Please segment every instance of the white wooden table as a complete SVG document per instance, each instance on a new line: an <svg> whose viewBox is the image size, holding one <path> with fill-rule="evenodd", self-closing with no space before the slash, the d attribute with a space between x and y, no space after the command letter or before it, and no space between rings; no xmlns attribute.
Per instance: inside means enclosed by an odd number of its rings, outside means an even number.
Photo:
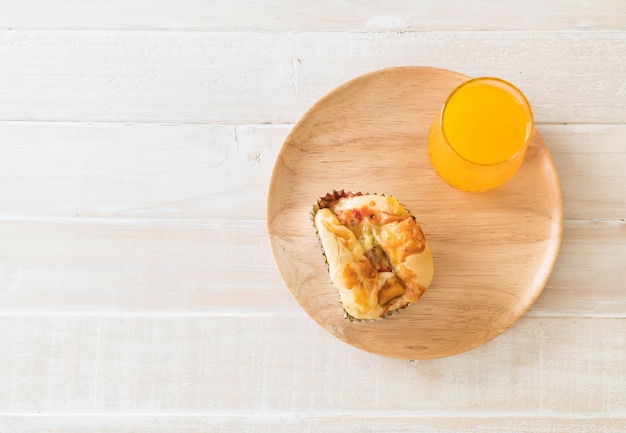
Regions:
<svg viewBox="0 0 626 433"><path fill-rule="evenodd" d="M626 430L626 3L620 0L437 1L288 1L114 0L103 2L0 0L0 432L112 432L371 431L450 432L454 431L617 432ZM480 348L452 357L413 363L371 355L335 339L305 314L285 288L270 254L265 225L266 191L276 154L294 122L320 97L346 80L377 69L403 65L429 65L473 75L495 75L513 82L526 93L534 109L536 125L554 158L562 184L565 219L561 252L544 292L526 315L505 333Z"/></svg>

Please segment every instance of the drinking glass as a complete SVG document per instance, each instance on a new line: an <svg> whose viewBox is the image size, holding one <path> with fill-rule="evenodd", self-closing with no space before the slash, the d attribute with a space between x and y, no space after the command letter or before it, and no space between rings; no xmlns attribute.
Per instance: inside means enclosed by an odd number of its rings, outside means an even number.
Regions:
<svg viewBox="0 0 626 433"><path fill-rule="evenodd" d="M438 175L450 185L461 190L476 192L485 191L498 187L513 177L523 161L533 128L533 117L531 107L522 92L512 84L499 78L489 77L479 77L464 82L451 93L432 123L429 133L428 150L431 162Z"/></svg>

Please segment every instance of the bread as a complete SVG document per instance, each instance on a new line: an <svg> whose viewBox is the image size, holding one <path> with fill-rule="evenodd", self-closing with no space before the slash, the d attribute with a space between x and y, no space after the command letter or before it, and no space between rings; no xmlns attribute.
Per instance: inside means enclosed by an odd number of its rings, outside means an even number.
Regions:
<svg viewBox="0 0 626 433"><path fill-rule="evenodd" d="M346 317L351 320L368 321L383 318L405 308L420 298L432 281L433 275L433 259L419 223L397 199L385 195L354 193L343 191L335 191L319 199L314 207L313 218L326 260L331 281L337 289Z"/></svg>

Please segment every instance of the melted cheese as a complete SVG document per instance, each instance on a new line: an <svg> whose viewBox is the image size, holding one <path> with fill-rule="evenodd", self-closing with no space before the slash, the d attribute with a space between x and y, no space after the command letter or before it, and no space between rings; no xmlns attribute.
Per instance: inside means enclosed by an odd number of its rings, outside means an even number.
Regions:
<svg viewBox="0 0 626 433"><path fill-rule="evenodd" d="M408 256L421 253L425 248L425 239L421 229L412 218L407 218L399 222L394 222L381 226L379 230L379 242L385 252L393 263L401 263L405 262Z"/></svg>

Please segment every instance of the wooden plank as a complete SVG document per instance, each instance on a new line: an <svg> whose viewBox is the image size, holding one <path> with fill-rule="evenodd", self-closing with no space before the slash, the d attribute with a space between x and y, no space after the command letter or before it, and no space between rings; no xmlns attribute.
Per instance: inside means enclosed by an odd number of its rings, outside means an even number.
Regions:
<svg viewBox="0 0 626 433"><path fill-rule="evenodd" d="M268 246L264 221L242 221L212 220L191 222L131 220L77 220L35 221L0 221L0 288L0 311L9 314L17 313L90 314L147 313L200 315L231 314L240 315L301 314L276 271Z"/></svg>
<svg viewBox="0 0 626 433"><path fill-rule="evenodd" d="M275 157L290 127L263 125L250 126L181 124L171 125L143 124L99 124L52 122L0 122L0 174L9 182L0 187L1 216L38 216L142 218L203 218L207 217L262 218L265 214L266 191Z"/></svg>
<svg viewBox="0 0 626 433"><path fill-rule="evenodd" d="M292 125L224 125L31 122L0 122L0 172L5 183L0 187L1 216L10 218L31 217L156 218L217 218L260 219L265 217L267 188L276 156ZM561 179L565 219L619 219L626 217L626 150L623 145L626 138L626 125L553 125L539 124L537 128L551 152Z"/></svg>
<svg viewBox="0 0 626 433"><path fill-rule="evenodd" d="M623 312L626 307L626 302L622 302L626 281L626 222L622 221L566 221L564 229L560 253L551 276L545 289L528 314L532 316L607 316L624 317Z"/></svg>
<svg viewBox="0 0 626 433"><path fill-rule="evenodd" d="M0 315L52 314L57 315L116 315L267 316L306 316L289 293L278 273L270 252L263 220L244 220L233 222L226 220L101 220L76 218L53 220L0 220ZM622 295L626 278L626 221L566 221L560 254L548 285L527 315L531 316L626 317L626 298Z"/></svg>
<svg viewBox="0 0 626 433"><path fill-rule="evenodd" d="M0 120L100 121L186 123L293 123L314 102L334 87L360 74L387 67L405 65L430 65L454 70L471 76L491 74L511 81L527 93L538 123L626 123L625 63L617 60L626 58L626 31L562 32L533 31L503 32L312 32L295 34L288 32L242 32L148 31L126 32L103 31L0 31L0 92ZM553 73L547 73L543 62L534 62L534 58L549 58Z"/></svg>
<svg viewBox="0 0 626 433"><path fill-rule="evenodd" d="M547 415L543 416L489 417L474 416L470 417L441 415L435 416L370 416L342 414L337 416L327 416L304 413L276 415L257 415L235 414L231 416L204 414L179 414L167 416L159 414L120 416L48 416L44 415L8 416L0 417L0 427L5 431L28 433L112 433L184 433L206 431L228 433L252 432L261 433L299 432L304 433L311 432L342 433L348 431L358 431L364 433L375 433L383 431L422 433L456 433L461 431L479 433L500 433L518 431L533 433L548 432L573 433L610 433L623 431L626 427L626 418L586 417L575 417Z"/></svg>
<svg viewBox="0 0 626 433"><path fill-rule="evenodd" d="M622 417L626 411L626 319L525 318L490 343L455 357L411 363L365 353L334 339L308 318L218 318L32 317L0 317L0 406L5 414L87 414L188 413L337 416L352 413L366 417L436 416L447 412L471 418L485 413L492 417L563 416L576 413L585 418Z"/></svg>
<svg viewBox="0 0 626 433"><path fill-rule="evenodd" d="M626 21L626 10L621 2L613 0L597 0L592 5L584 1L554 0L550 2L529 0L522 3L485 0L466 2L447 0L413 2L409 0L395 0L383 2L351 2L328 0L314 2L282 0L233 2L226 0L206 2L199 0L149 2L145 0L129 2L114 0L105 3L88 4L78 1L67 0L43 4L34 0L25 0L16 5L10 2L0 3L0 27L18 29L28 28L47 29L115 29L256 30L371 30L431 31L436 30L533 30L574 29L578 30L623 29Z"/></svg>
<svg viewBox="0 0 626 433"><path fill-rule="evenodd" d="M545 126L539 125L538 129L549 147L559 174L562 185L565 218L578 219L611 218L622 219L626 218L626 148L624 144L626 136L626 125L578 125L574 128L575 134L568 132L570 125L555 125Z"/></svg>

